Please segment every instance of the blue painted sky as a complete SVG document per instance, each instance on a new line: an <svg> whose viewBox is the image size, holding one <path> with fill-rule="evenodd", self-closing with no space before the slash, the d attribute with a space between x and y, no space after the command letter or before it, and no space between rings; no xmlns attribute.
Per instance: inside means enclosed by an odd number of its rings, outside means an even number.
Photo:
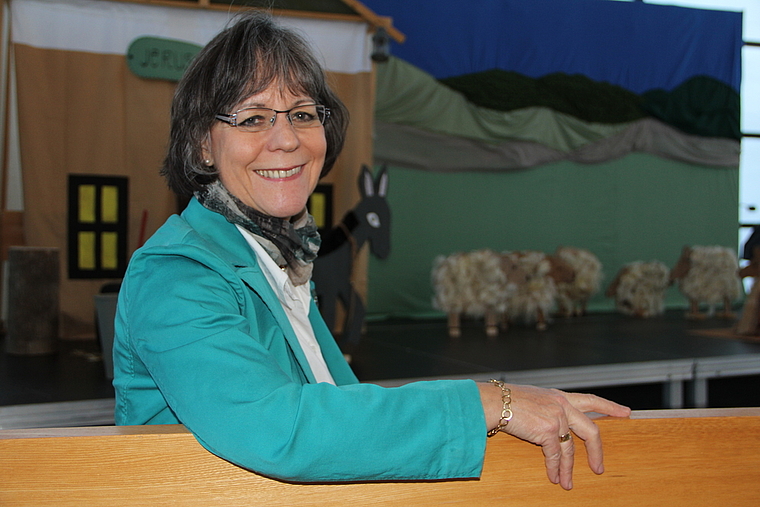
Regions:
<svg viewBox="0 0 760 507"><path fill-rule="evenodd" d="M603 0L473 0L466 2L447 0L363 0L376 14L393 17L395 26L407 36L405 44L392 44L392 53L439 78L443 78L497 68L514 71L533 77L539 77L553 72L580 73L593 79L618 85L637 93L656 88L671 90L690 77L697 75L709 75L739 90L741 75L742 13L648 4L640 2L615 2Z"/></svg>

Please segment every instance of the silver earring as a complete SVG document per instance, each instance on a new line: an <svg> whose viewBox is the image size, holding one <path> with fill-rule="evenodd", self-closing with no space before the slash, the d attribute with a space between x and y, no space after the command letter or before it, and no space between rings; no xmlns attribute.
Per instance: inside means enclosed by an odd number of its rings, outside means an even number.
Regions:
<svg viewBox="0 0 760 507"><path fill-rule="evenodd" d="M206 166L211 166L212 164L211 160L207 159L206 159L203 161Z"/></svg>

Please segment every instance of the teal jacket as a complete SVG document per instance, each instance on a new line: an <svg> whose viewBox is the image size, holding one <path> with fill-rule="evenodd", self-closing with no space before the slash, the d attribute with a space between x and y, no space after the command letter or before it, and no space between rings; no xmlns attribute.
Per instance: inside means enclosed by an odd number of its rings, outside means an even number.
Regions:
<svg viewBox="0 0 760 507"><path fill-rule="evenodd" d="M117 425L184 424L208 450L227 460L261 474L292 481L328 481L459 478L480 476L485 449L485 421L476 384L471 381L416 382L396 389L358 383L312 301L309 317L336 385L316 382L280 303L257 263L256 256L235 226L193 199L181 216L172 216L132 258L120 291L115 328L114 358L115 416Z"/></svg>

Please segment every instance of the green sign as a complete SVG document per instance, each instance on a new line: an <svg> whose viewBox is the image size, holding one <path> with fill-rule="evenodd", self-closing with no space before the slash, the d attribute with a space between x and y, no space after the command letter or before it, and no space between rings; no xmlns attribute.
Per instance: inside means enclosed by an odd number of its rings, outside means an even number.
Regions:
<svg viewBox="0 0 760 507"><path fill-rule="evenodd" d="M194 44L176 40L151 37L141 37L134 40L130 45L126 56L129 69L136 75L143 78L178 81L193 58L202 47Z"/></svg>

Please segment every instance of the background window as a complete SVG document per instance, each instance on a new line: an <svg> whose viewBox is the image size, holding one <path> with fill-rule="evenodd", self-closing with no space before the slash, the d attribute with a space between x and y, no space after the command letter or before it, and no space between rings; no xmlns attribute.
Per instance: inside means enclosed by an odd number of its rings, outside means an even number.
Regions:
<svg viewBox="0 0 760 507"><path fill-rule="evenodd" d="M84 175L69 175L68 250L68 273L70 279L111 278L121 278L126 270L127 258L127 223L128 181L126 177L115 177Z"/></svg>

